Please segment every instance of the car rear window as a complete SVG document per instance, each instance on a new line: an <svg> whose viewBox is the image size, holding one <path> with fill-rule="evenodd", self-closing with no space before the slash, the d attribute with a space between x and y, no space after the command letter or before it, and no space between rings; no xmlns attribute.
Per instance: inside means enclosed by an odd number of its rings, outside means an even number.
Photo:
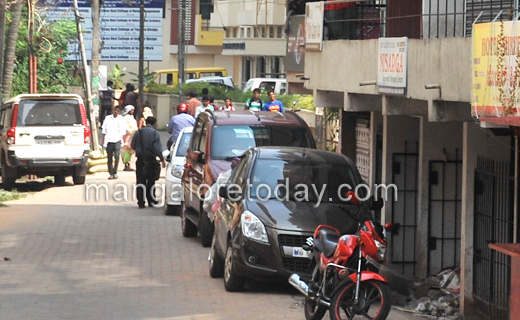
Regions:
<svg viewBox="0 0 520 320"><path fill-rule="evenodd" d="M25 99L20 101L18 109L17 126L60 126L81 125L82 123L78 100L73 99L49 100Z"/></svg>
<svg viewBox="0 0 520 320"><path fill-rule="evenodd" d="M187 133L185 132L182 136L179 142L179 146L178 146L176 154L177 157L181 156L185 156L188 148L191 136L191 132Z"/></svg>
<svg viewBox="0 0 520 320"><path fill-rule="evenodd" d="M348 191L354 191L355 187L359 184L352 168L348 165L291 161L291 162L280 159L259 159L255 164L250 183L252 184L250 191L251 197L258 197L264 199L268 197L272 199L277 198L284 198L288 191L290 200L301 199L304 191L308 196L308 202L317 202L318 196L322 191L325 188L321 202L338 203L342 202L341 198L345 198Z"/></svg>
<svg viewBox="0 0 520 320"><path fill-rule="evenodd" d="M305 127L295 126L290 126L242 125L225 125L223 126L214 126L212 135L211 154L213 159L219 160L233 158L239 156L245 151L252 147L269 146L287 146L312 148L311 139L308 132Z"/></svg>

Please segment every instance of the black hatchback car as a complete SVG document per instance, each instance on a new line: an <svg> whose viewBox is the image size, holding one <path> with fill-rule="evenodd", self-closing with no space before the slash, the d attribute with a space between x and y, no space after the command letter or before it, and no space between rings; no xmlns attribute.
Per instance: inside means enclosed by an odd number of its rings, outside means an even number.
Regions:
<svg viewBox="0 0 520 320"><path fill-rule="evenodd" d="M210 252L209 273L214 278L223 276L226 291L241 291L247 278L275 279L286 280L291 273L307 274L311 272L309 252L301 249L306 239L311 236L318 225L324 224L334 226L343 234L357 232L357 222L349 215L353 214L362 219L372 219L370 206L374 201L367 201L356 204L348 198L347 193L363 182L353 161L344 155L315 149L284 147L256 147L246 151L225 185L219 186L220 204L215 217L215 230ZM365 198L366 188L364 193L358 196Z"/></svg>

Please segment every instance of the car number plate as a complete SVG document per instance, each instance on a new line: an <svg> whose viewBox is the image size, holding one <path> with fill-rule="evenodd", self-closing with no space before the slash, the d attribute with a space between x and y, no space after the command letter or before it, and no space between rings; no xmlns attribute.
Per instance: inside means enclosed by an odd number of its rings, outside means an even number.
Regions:
<svg viewBox="0 0 520 320"><path fill-rule="evenodd" d="M48 145L59 144L63 141L59 139L38 139L40 140L36 140L36 143L40 145Z"/></svg>
<svg viewBox="0 0 520 320"><path fill-rule="evenodd" d="M301 257L308 258L310 254L310 251L303 250L301 247L293 247L292 253L293 251L293 257Z"/></svg>

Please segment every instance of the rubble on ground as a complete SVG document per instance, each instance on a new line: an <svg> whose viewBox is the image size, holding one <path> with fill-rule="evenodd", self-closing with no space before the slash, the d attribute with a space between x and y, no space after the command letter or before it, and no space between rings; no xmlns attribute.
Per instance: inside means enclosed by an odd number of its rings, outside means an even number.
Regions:
<svg viewBox="0 0 520 320"><path fill-rule="evenodd" d="M398 295L394 295L394 304L404 306L395 308L418 315L423 315L428 318L445 319L449 319L453 320L462 318L459 312L460 280L460 269L458 267L453 269L445 269L436 275L420 281L415 281L410 284L411 289L411 293L409 297Z"/></svg>

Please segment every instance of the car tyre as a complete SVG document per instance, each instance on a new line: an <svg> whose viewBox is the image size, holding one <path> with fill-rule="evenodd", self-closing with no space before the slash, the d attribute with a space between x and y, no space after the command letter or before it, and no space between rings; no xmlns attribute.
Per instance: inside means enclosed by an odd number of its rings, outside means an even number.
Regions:
<svg viewBox="0 0 520 320"><path fill-rule="evenodd" d="M54 175L54 182L56 185L61 186L65 185L65 175L61 174L58 174Z"/></svg>
<svg viewBox="0 0 520 320"><path fill-rule="evenodd" d="M218 253L216 247L216 234L214 234L212 241L211 248L210 246L209 263L209 273L212 278L221 278L224 274L224 260Z"/></svg>
<svg viewBox="0 0 520 320"><path fill-rule="evenodd" d="M232 243L230 239L227 246L226 254L224 266L224 283L226 291L231 292L241 291L243 289L245 282L244 278L237 275L234 269L233 258L233 252Z"/></svg>
<svg viewBox="0 0 520 320"><path fill-rule="evenodd" d="M194 237L197 235L198 229L197 231L197 226L186 217L186 211L189 209L185 208L185 205L183 201L181 208L181 221L182 233L184 237Z"/></svg>
<svg viewBox="0 0 520 320"><path fill-rule="evenodd" d="M1 166L1 170L2 180L4 190L10 191L10 190L14 189L15 185L16 177L12 174L13 169L8 166L5 160L2 160Z"/></svg>
<svg viewBox="0 0 520 320"><path fill-rule="evenodd" d="M214 232L214 226L213 222L209 219L208 214L206 211L202 210L200 231L202 242L202 246L205 247L210 247L211 245Z"/></svg>
<svg viewBox="0 0 520 320"><path fill-rule="evenodd" d="M86 181L86 176L82 176L74 175L72 176L74 185L84 185Z"/></svg>
<svg viewBox="0 0 520 320"><path fill-rule="evenodd" d="M178 214L178 206L170 205L165 204L164 209L165 207L165 215L169 216L173 216Z"/></svg>

